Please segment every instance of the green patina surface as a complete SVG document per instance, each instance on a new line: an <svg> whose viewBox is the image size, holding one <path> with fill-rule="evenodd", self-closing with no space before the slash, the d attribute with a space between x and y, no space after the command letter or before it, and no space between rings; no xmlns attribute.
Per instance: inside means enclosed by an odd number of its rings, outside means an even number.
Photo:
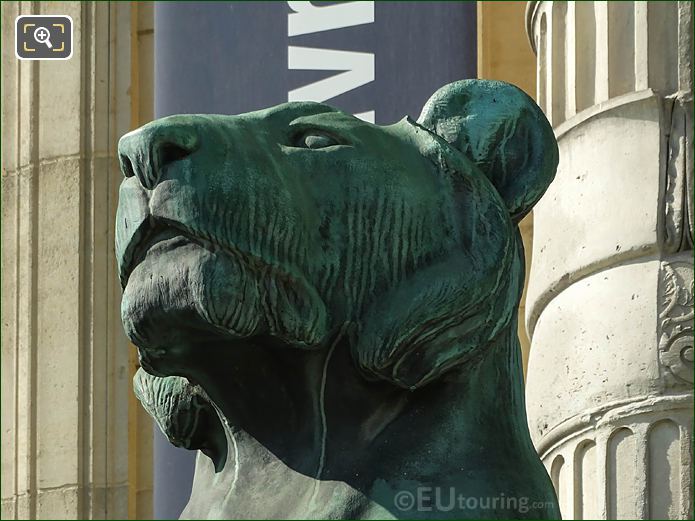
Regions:
<svg viewBox="0 0 695 521"><path fill-rule="evenodd" d="M138 348L143 370L135 377L136 394L173 443L201 450L191 499L182 517L341 518L558 518L559 512L550 481L531 444L525 416L516 316L524 275L522 245L516 225L542 195L554 176L559 154L551 128L537 105L519 89L501 82L467 80L446 85L430 98L417 121L408 118L389 126L376 126L320 103L291 103L241 115L182 115L159 119L121 138L119 149L124 175L117 218L116 251L123 288L122 318L127 333Z"/></svg>

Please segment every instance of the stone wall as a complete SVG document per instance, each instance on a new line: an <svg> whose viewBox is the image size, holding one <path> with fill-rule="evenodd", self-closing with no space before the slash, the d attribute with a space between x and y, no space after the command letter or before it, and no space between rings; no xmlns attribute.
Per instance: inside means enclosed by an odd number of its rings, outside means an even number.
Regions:
<svg viewBox="0 0 695 521"><path fill-rule="evenodd" d="M127 515L128 475L128 396L130 389L128 350L119 317L120 289L115 271L113 228L120 174L115 154L117 138L130 128L130 4L123 2L2 2L2 8L2 409L2 514L2 519L52 518L122 518ZM68 61L18 61L14 55L14 24L17 14L70 14L74 25L74 54Z"/></svg>
<svg viewBox="0 0 695 521"><path fill-rule="evenodd" d="M527 403L532 437L557 489L564 519L692 518L693 329L692 4L688 2L530 2L527 13L528 32L537 56L538 86L537 99L554 126L560 149L560 164L555 182L534 210L534 249L527 304L527 327L533 339L527 376Z"/></svg>

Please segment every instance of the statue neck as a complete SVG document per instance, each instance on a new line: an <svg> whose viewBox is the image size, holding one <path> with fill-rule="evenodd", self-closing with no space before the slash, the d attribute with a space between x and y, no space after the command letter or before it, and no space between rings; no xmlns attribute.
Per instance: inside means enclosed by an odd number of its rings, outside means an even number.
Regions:
<svg viewBox="0 0 695 521"><path fill-rule="evenodd" d="M357 508L346 516L364 516L364 509L383 508L392 511L394 495L403 490L417 492L418 487L443 487L481 495L512 494L516 491L497 490L499 483L523 485L518 468L539 465L529 437L524 410L520 356L515 323L486 348L482 358L453 369L439 380L415 391L404 390L385 382L367 382L355 369L346 342L319 352L278 351L280 365L263 369L235 383L246 391L236 393L234 388L206 389L227 419L228 460L220 476L212 477L212 465L200 457L195 477L203 483L219 482L229 502L233 496L236 511L257 517L258 511L249 499L267 490L270 483L298 508L297 517L305 517L312 511L320 518L336 513L330 509ZM235 403L235 396L245 397L255 396L251 403ZM189 513L196 509L195 486ZM256 393L250 393L247 386L255 384ZM262 509L262 516L273 513ZM208 381L225 381L212 377ZM245 360L241 367L250 367Z"/></svg>

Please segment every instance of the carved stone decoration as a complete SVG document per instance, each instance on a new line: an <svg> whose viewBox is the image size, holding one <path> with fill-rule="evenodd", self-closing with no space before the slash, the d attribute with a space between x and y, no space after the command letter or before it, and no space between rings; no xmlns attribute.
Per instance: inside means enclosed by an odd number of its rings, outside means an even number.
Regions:
<svg viewBox="0 0 695 521"><path fill-rule="evenodd" d="M554 177L559 155L552 129L536 104L518 88L501 82L469 80L448 84L431 97L417 122L409 118L383 128L320 103L296 102L242 115L179 115L158 120L124 136L118 146L124 176L117 216L116 249L123 292L122 319L128 336L138 348L143 373L136 378L137 394L173 442L204 450L212 458L198 457L191 498L182 518L557 518L559 513L551 482L531 443L526 420L516 318L524 277L523 252L517 223L540 198Z"/></svg>
<svg viewBox="0 0 695 521"><path fill-rule="evenodd" d="M671 119L670 132L668 138L668 161L666 167L666 183L664 201L665 251L672 253L693 249L693 220L695 216L693 206L693 160L692 153L693 145L691 133L693 126L693 106L692 93L688 92L669 101Z"/></svg>
<svg viewBox="0 0 695 521"><path fill-rule="evenodd" d="M659 318L659 360L666 373L668 381L672 382L689 384L693 384L693 363L694 347L693 320L695 316L694 309L694 286L692 261L661 262L659 286L659 303L660 307Z"/></svg>

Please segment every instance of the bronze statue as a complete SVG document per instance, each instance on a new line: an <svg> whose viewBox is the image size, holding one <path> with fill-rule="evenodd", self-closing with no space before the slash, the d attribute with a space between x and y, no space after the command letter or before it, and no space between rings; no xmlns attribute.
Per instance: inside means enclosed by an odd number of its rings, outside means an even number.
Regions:
<svg viewBox="0 0 695 521"><path fill-rule="evenodd" d="M323 104L298 101L243 115L180 115L160 119L124 136L118 144L124 179L117 218L117 255L123 288L122 317L127 334L138 348L143 371L136 376L135 391L172 442L200 450L191 498L182 518L559 518L559 511L551 483L532 445L527 428L516 316L524 279L523 250L517 224L543 194L554 176L559 156L552 129L536 104L518 88L498 81L466 80L447 85L431 96L417 122L408 117L390 126L375 126Z"/></svg>

